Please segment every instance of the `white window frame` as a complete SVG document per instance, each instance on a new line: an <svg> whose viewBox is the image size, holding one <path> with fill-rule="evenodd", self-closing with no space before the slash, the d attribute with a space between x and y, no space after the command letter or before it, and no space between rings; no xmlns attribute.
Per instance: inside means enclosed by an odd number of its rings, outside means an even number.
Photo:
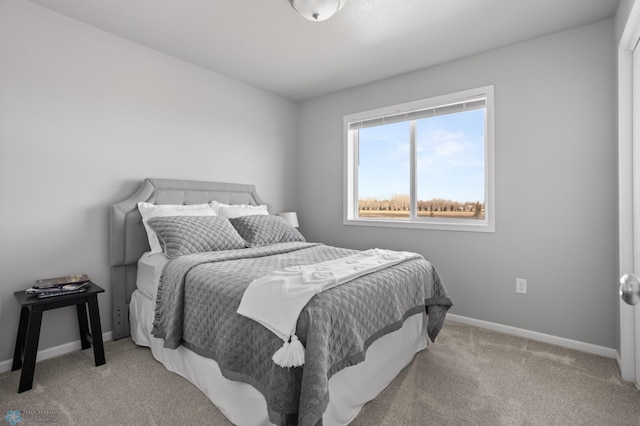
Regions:
<svg viewBox="0 0 640 426"><path fill-rule="evenodd" d="M344 172L343 181L344 194L343 205L343 224L348 225L427 229L456 231L495 232L495 163L494 140L494 86L482 87L376 109L344 116L343 121L344 148L343 155ZM358 217L358 195L357 132L350 132L349 127L350 123L376 119L461 103L482 97L486 98L485 131L485 219L468 219L417 217L416 210L415 142L411 141L411 166L410 189L411 209L409 219L364 218Z"/></svg>

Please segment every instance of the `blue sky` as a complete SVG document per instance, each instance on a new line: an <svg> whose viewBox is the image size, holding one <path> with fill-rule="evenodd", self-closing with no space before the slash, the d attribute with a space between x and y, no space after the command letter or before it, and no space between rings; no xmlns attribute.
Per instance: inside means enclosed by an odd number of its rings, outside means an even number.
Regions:
<svg viewBox="0 0 640 426"><path fill-rule="evenodd" d="M417 183L419 200L428 200L434 198L450 199L456 201L484 201L484 109L478 109L458 113L426 118L417 121ZM409 122L402 122L360 129L359 199L374 197L381 199L387 198L394 194L408 194L410 186L410 161Z"/></svg>

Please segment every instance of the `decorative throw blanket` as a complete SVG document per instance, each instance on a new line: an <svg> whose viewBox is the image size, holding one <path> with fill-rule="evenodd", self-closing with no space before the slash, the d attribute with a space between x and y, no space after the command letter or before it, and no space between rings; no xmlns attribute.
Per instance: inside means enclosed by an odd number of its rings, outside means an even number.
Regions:
<svg viewBox="0 0 640 426"><path fill-rule="evenodd" d="M299 265L288 267L252 281L246 289L237 312L262 324L284 341L284 345L273 356L274 362L283 367L296 367L304 364L304 348L295 334L295 328L300 312L312 297L318 293L348 282L359 277L394 265L409 259L422 257L415 253L376 249L371 249L351 256L312 265Z"/></svg>
<svg viewBox="0 0 640 426"><path fill-rule="evenodd" d="M270 421L278 425L315 425L320 421L329 401L328 382L334 373L365 360L367 348L378 338L402 327L405 319L415 314L428 313L428 334L432 341L438 335L451 302L433 266L422 258L410 259L379 271L361 276L347 283L316 294L302 310L295 328L297 336L305 348L306 358L304 367L281 368L270 358L282 345L283 341L262 325L237 313L244 291L251 282L270 273L294 266L315 264L356 255L358 251L308 243L283 243L267 246L237 250L191 254L179 257L166 264L160 278L153 331L154 336L165 339L165 347L173 348L182 345L203 356L214 359L225 377L251 384L265 396Z"/></svg>

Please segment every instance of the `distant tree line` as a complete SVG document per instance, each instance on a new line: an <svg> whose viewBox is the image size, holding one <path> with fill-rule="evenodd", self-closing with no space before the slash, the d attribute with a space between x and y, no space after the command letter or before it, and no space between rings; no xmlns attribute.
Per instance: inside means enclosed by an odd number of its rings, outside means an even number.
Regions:
<svg viewBox="0 0 640 426"><path fill-rule="evenodd" d="M433 199L429 200L417 200L417 212L473 212L475 216L480 216L484 209L484 203L477 201L468 201L462 202L445 199ZM410 199L409 195L402 195L393 195L387 199L369 198L359 199L359 210L364 211L410 211Z"/></svg>

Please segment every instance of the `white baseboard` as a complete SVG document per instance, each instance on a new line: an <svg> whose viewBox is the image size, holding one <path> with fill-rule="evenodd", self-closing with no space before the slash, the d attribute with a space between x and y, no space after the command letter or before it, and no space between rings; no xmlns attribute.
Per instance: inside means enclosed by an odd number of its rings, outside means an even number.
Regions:
<svg viewBox="0 0 640 426"><path fill-rule="evenodd" d="M79 338L78 340L42 350L39 350L37 356L36 361L40 361L61 355L78 350L81 350L81 342ZM11 368L13 360L10 359L0 362L0 373L9 372ZM111 331L103 333L103 342L105 342L113 340L113 336Z"/></svg>
<svg viewBox="0 0 640 426"><path fill-rule="evenodd" d="M510 326L475 319L453 314L447 314L446 318L451 321L461 323L491 330L550 344L610 358L615 359L619 362L619 357L618 353L615 349L578 341Z"/></svg>

